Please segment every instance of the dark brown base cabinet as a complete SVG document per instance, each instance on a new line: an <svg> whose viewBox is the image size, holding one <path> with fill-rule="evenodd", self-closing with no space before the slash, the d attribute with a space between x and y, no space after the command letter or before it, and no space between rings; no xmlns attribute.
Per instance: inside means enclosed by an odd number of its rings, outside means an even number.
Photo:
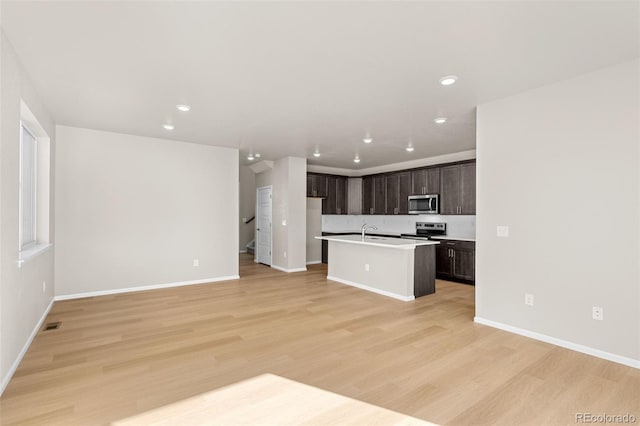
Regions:
<svg viewBox="0 0 640 426"><path fill-rule="evenodd" d="M436 249L436 269L437 277L439 278L473 284L475 283L475 242L468 241L446 240L441 240Z"/></svg>

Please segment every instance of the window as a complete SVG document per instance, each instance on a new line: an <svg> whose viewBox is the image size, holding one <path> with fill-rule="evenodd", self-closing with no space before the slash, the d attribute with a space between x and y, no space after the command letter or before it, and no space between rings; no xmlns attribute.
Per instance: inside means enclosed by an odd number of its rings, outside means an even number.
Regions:
<svg viewBox="0 0 640 426"><path fill-rule="evenodd" d="M19 171L16 176L18 181L19 197L18 207L19 211L18 236L18 266L22 267L25 262L44 252L51 247L50 240L50 156L51 142L47 133L23 101L21 107L21 117L19 133Z"/></svg>
<svg viewBox="0 0 640 426"><path fill-rule="evenodd" d="M37 139L22 122L21 124L20 153L20 189L19 193L20 201L20 221L19 225L20 251L27 250L34 247L37 242L36 236L37 216L37 197L36 193L37 175Z"/></svg>

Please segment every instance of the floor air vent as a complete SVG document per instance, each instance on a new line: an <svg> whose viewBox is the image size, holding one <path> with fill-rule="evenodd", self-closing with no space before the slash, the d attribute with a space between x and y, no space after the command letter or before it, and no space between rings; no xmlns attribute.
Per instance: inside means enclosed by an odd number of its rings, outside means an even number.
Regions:
<svg viewBox="0 0 640 426"><path fill-rule="evenodd" d="M59 329L61 325L61 322L59 321L55 322L51 322L46 324L43 330L43 331L47 331Z"/></svg>

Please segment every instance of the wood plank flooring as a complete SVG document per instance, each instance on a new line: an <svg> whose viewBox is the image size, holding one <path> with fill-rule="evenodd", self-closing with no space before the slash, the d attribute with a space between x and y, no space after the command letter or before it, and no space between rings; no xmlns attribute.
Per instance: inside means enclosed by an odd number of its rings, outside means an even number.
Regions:
<svg viewBox="0 0 640 426"><path fill-rule="evenodd" d="M438 280L436 293L410 302L403 302L326 280L326 266L311 265L308 272L286 274L253 262L249 255L241 255L241 280L56 302L46 321L62 321L61 329L39 333L0 400L0 424L5 425L83 425L106 424L265 373L270 373L439 424L499 424L510 425L575 424L577 412L635 415L640 423L640 371L474 323L474 287Z"/></svg>

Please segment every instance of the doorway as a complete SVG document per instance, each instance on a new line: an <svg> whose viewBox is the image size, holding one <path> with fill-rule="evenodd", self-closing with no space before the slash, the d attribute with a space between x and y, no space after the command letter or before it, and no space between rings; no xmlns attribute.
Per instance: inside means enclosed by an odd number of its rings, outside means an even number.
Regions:
<svg viewBox="0 0 640 426"><path fill-rule="evenodd" d="M256 233L256 255L255 260L256 262L271 266L272 260L272 199L272 186L263 187L257 188L256 216L257 220Z"/></svg>

